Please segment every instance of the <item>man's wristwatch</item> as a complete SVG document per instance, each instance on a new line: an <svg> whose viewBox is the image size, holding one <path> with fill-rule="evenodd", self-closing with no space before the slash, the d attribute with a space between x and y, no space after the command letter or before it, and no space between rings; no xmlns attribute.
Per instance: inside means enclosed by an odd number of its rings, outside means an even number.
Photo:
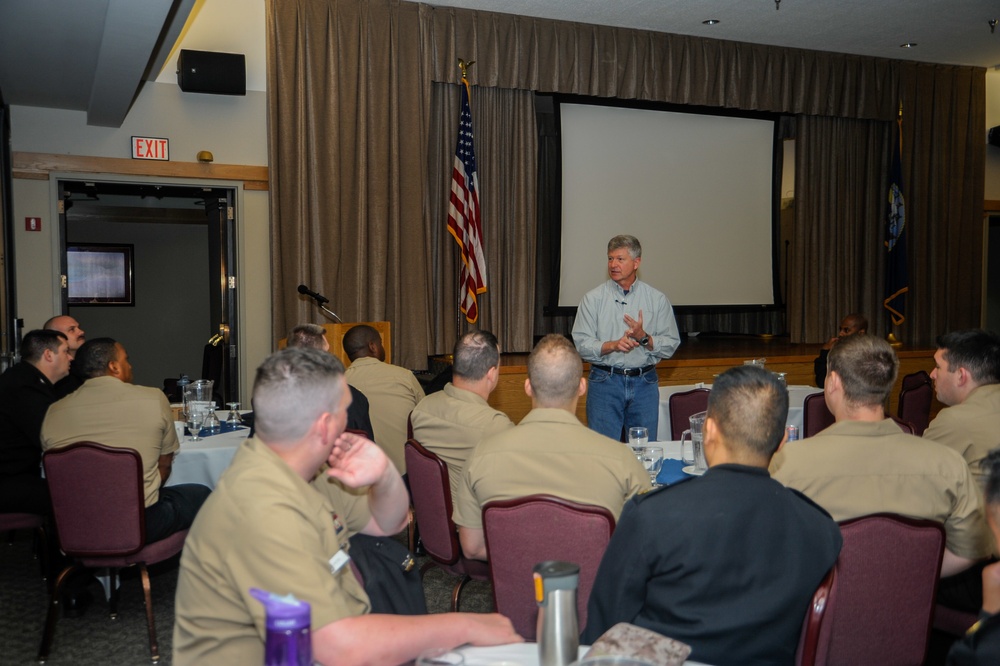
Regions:
<svg viewBox="0 0 1000 666"><path fill-rule="evenodd" d="M640 346L645 347L646 347L650 339L647 333L639 342Z"/></svg>

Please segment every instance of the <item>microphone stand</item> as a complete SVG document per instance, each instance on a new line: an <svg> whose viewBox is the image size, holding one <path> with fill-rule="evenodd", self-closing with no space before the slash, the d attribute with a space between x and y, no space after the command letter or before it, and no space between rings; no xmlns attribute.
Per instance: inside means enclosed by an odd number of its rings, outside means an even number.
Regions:
<svg viewBox="0 0 1000 666"><path fill-rule="evenodd" d="M342 324L344 323L333 311L329 309L324 305L317 301L317 304L322 311L327 314L333 317L337 322Z"/></svg>

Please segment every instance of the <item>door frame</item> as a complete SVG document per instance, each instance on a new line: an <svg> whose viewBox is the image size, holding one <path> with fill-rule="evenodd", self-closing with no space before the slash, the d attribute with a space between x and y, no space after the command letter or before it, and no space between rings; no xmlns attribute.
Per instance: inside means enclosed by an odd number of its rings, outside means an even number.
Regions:
<svg viewBox="0 0 1000 666"><path fill-rule="evenodd" d="M67 290L60 276L65 275L66 240L65 215L63 210L60 184L64 181L79 181L126 184L152 184L166 186L197 187L226 192L228 203L221 231L223 239L219 253L210 259L216 266L215 270L224 272L226 280L220 281L220 290L213 300L218 299L220 303L219 311L210 313L212 321L220 321L220 333L223 329L225 387L222 396L224 402L242 402L239 351L243 348L238 270L240 250L238 240L240 213L243 208L242 194L243 182L208 179L157 177L110 173L51 172L49 176L52 211L51 219L58 220L56 232L52 237L52 264L59 272L53 281L53 302L58 312L67 313Z"/></svg>

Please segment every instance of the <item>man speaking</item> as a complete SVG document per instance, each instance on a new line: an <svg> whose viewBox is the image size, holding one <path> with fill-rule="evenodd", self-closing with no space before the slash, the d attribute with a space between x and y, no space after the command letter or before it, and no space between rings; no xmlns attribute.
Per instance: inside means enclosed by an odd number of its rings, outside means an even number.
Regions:
<svg viewBox="0 0 1000 666"><path fill-rule="evenodd" d="M610 279L585 295L579 306L573 328L573 338L583 360L590 363L589 394L586 404L588 424L591 429L617 440L621 440L623 427L646 426L651 441L657 439L658 403L658 378L655 367L658 360L670 358L680 342L672 307L665 295L637 278L637 272L641 263L641 245L633 235L618 235L608 242L608 270Z"/></svg>

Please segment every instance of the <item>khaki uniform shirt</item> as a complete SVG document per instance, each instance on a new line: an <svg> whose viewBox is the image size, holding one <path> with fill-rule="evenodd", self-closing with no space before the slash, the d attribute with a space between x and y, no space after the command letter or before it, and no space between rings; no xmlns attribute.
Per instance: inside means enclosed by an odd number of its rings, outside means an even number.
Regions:
<svg viewBox="0 0 1000 666"><path fill-rule="evenodd" d="M454 512L454 521L463 527L481 529L481 507L490 501L512 499L538 493L549 494L580 503L605 507L618 519L624 503L636 493L652 488L649 475L627 445L599 434L583 426L573 414L557 408L535 408L516 426L482 441L476 448L463 473Z"/></svg>
<svg viewBox="0 0 1000 666"><path fill-rule="evenodd" d="M135 449L140 455L142 460L146 508L158 502L161 481L158 465L160 456L177 453L179 446L171 410L165 394L160 389L132 385L109 375L86 380L79 389L51 405L42 424L41 437L43 451L81 441L92 441L111 447Z"/></svg>
<svg viewBox="0 0 1000 666"><path fill-rule="evenodd" d="M352 362L345 374L347 382L365 394L370 404L370 415L376 442L387 454L401 474L406 472L404 450L407 437L407 419L411 411L425 395L423 390L413 373L407 369L385 363L373 357L362 357Z"/></svg>
<svg viewBox="0 0 1000 666"><path fill-rule="evenodd" d="M791 488L797 489L828 511L837 522L875 513L884 512L940 522L945 527L947 549L959 556L974 559L988 556L992 550L990 534L984 519L980 494L968 467L959 455L938 443L903 433L891 419L876 422L840 421L810 438L788 443L772 460L772 477Z"/></svg>
<svg viewBox="0 0 1000 666"><path fill-rule="evenodd" d="M368 498L368 486L355 489L349 488L326 474L327 465L324 466L311 483L312 487L325 497L333 507L337 508L339 518L346 528L345 538L349 538L362 531L371 519Z"/></svg>
<svg viewBox="0 0 1000 666"><path fill-rule="evenodd" d="M251 586L282 595L289 593L311 605L311 625L313 632L337 620L370 612L367 597L341 552L346 543L342 525L335 523L333 506L313 489L260 440L251 439L241 444L231 465L199 513L185 543L177 586L173 651L175 664L262 664L264 655L265 613L263 605L249 594Z"/></svg>
<svg viewBox="0 0 1000 666"><path fill-rule="evenodd" d="M945 445L961 454L968 464L973 475L982 489L987 476L981 471L980 462L993 448L1000 446L1000 385L985 385L974 389L962 403L941 410L924 433L924 437Z"/></svg>
<svg viewBox="0 0 1000 666"><path fill-rule="evenodd" d="M414 439L427 449L440 457L448 466L453 500L457 499L457 491L460 485L461 475L467 460L481 440L514 426L506 414L491 407L481 396L448 383L443 390L427 396L415 407L410 416Z"/></svg>

